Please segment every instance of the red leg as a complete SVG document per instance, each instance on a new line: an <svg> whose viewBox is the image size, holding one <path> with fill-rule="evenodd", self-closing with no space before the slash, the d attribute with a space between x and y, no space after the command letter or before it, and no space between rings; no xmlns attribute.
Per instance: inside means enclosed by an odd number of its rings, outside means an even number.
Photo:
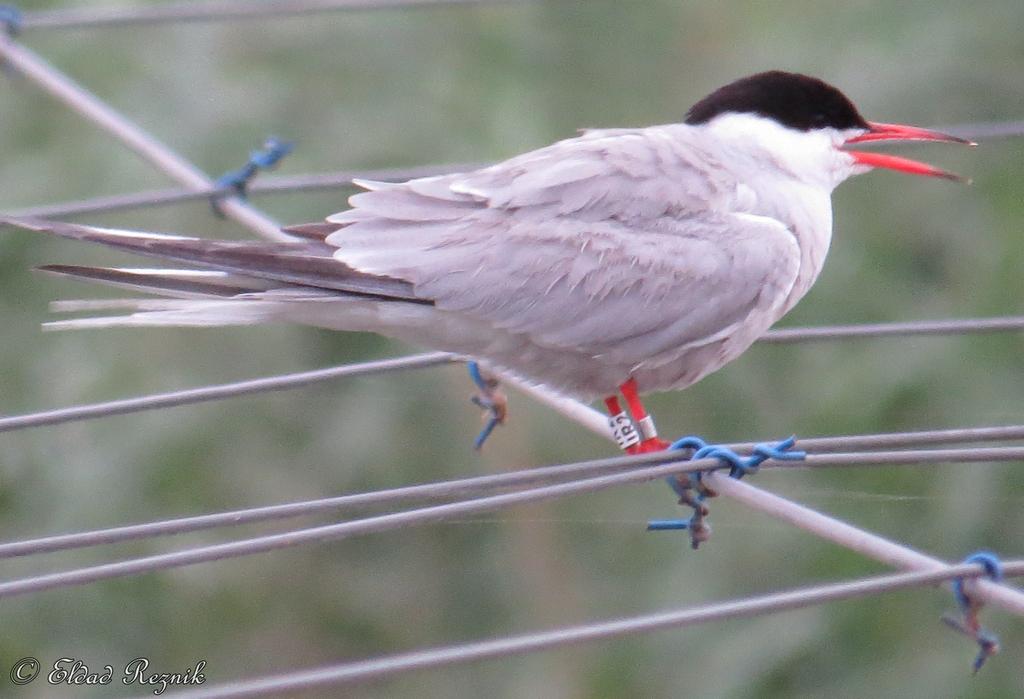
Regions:
<svg viewBox="0 0 1024 699"><path fill-rule="evenodd" d="M656 429L653 419L647 412L642 403L635 378L631 378L619 387L628 406L633 419L639 429L642 440L631 453L644 453L665 450L670 444L658 438Z"/></svg>
<svg viewBox="0 0 1024 699"><path fill-rule="evenodd" d="M616 415L622 412L621 406L617 395L612 395L605 398L604 400L610 416Z"/></svg>

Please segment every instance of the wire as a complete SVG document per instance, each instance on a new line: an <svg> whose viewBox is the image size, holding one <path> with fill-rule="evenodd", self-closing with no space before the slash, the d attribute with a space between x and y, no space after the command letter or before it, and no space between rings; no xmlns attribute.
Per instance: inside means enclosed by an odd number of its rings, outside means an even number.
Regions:
<svg viewBox="0 0 1024 699"><path fill-rule="evenodd" d="M703 481L713 492L740 500L750 507L843 546L890 564L910 568L924 568L941 564L940 560L930 558L914 550L810 509L733 478L725 477L715 471L704 474ZM583 426L608 439L614 439L606 424L602 429L599 423L600 413L569 398L540 388L533 393L541 401L577 421ZM979 583L978 594L986 601L1000 605L1017 613L1024 614L1024 594L983 581ZM809 454L800 464L866 465L871 457L862 454ZM979 455L994 449L975 448L967 450L941 450L889 452L888 463L911 463L915 453L925 458L938 458L942 451L953 458L953 452L962 451ZM1008 456L1017 449L1009 449L1003 453ZM1004 451L996 447L995 452Z"/></svg>
<svg viewBox="0 0 1024 699"><path fill-rule="evenodd" d="M974 141L983 141L1006 138L1014 138L1024 136L1024 119L1015 121L983 122L936 127L935 130L952 135Z"/></svg>
<svg viewBox="0 0 1024 699"><path fill-rule="evenodd" d="M248 680L226 683L174 695L179 699L226 699L230 697L278 696L287 692L389 679L404 672L450 666L492 658L499 658L632 635L786 611L832 602L886 593L902 589L934 585L958 578L978 579L985 571L977 564L958 564L931 571L882 575L835 583L824 584L734 600L525 634L405 653ZM1024 560L1004 563L1005 575L1024 576Z"/></svg>
<svg viewBox="0 0 1024 699"><path fill-rule="evenodd" d="M359 171L346 171L288 176L266 176L254 182L249 188L250 193L277 193L333 189L351 187L353 179L368 179L384 181L400 181L442 174L475 170L490 163L468 163ZM151 207L204 199L231 192L226 188L210 188L204 190L164 189L25 208L8 212L3 215L18 217L57 217ZM1024 136L1024 121L1011 121L955 125L937 128L937 130L967 138L981 139L1004 138ZM921 334L931 332L922 326Z"/></svg>
<svg viewBox="0 0 1024 699"><path fill-rule="evenodd" d="M852 338L869 338L897 336L935 335L1015 331L1024 330L1024 316L1002 316L1000 317L932 320L825 326L802 328L778 328L770 331L757 341L765 343L786 343L823 341Z"/></svg>
<svg viewBox="0 0 1024 699"><path fill-rule="evenodd" d="M476 499L409 510L339 523L151 556L0 583L0 598L33 592L84 584L101 580L277 550L302 544L334 540L436 522L520 504L598 490L631 482L639 482L677 473L716 467L718 461L710 459L698 462L676 463L594 478Z"/></svg>
<svg viewBox="0 0 1024 699"><path fill-rule="evenodd" d="M677 460L678 455L655 453L636 456L622 456L521 470L498 474L430 483L288 503L157 521L89 531L43 537L0 544L0 559L39 554L205 530L228 526L237 526L311 515L324 512L421 500L442 500L462 495L481 494L508 487L546 484ZM958 437L970 435L972 442L987 439L1024 439L1024 425L998 428L977 428L882 435L869 435L798 440L798 446L805 449L811 444L821 443L827 447L869 445L874 440L890 446L947 441L959 441ZM755 443L729 445L738 450L750 449ZM958 454L970 452L978 454L977 450L960 450ZM848 463L819 465L856 465Z"/></svg>
<svg viewBox="0 0 1024 699"><path fill-rule="evenodd" d="M304 544L337 540L444 521L521 504L570 496L697 471L705 471L705 481L713 489L743 500L756 507L816 532L840 544L902 567L935 567L944 563L728 477L714 478L722 465L716 458L690 461L663 463L627 471L473 499L407 510L349 521L127 560L0 583L0 598L89 583L101 580L267 552ZM809 455L801 464L810 467L882 464L914 464L944 462L1024 461L1024 447L900 451ZM1006 597L1001 599L986 588L978 590L987 600L1024 614L1024 594L1000 592ZM679 456L662 453L633 458L670 460ZM781 469L792 463L770 461L764 463Z"/></svg>
<svg viewBox="0 0 1024 699"><path fill-rule="evenodd" d="M249 194L270 194L303 191L330 190L354 186L352 180L357 179L396 182L412 179L475 169L481 166L478 162L446 165L432 165L403 168L391 168L284 176L264 175L252 182L247 188ZM194 201L204 201L210 198L232 193L232 189L225 187L213 187L202 190L170 188L31 207L5 212L2 216L48 218L69 217L75 215L137 209Z"/></svg>
<svg viewBox="0 0 1024 699"><path fill-rule="evenodd" d="M0 60L34 82L53 97L112 136L140 156L190 189L207 190L214 186L214 182L196 167L34 53L0 32ZM227 197L220 202L220 209L226 215L261 236L273 240L289 240L277 223L237 197Z"/></svg>
<svg viewBox="0 0 1024 699"><path fill-rule="evenodd" d="M937 430L915 431L808 438L798 438L796 444L797 448L819 452L867 449L875 449L940 444L1019 440L1024 439L1024 425L1007 425L1003 426L955 428ZM727 445L738 451L747 451L753 448L757 442L747 442Z"/></svg>
<svg viewBox="0 0 1024 699"><path fill-rule="evenodd" d="M856 552L895 567L908 570L933 570L945 565L941 560L851 525L807 507L752 486L747 482L712 472L703 476L704 483L717 494L730 497L752 508ZM1024 592L1003 586L979 582L978 596L1020 616L1024 616Z"/></svg>
<svg viewBox="0 0 1024 699"><path fill-rule="evenodd" d="M104 7L89 7L26 12L21 26L25 30L113 27L174 22L208 22L238 20L252 20L274 17L303 15L339 11L439 7L456 5L479 5L520 2L525 0L263 0L259 2L252 0L209 0L202 2L166 2L156 6Z"/></svg>
<svg viewBox="0 0 1024 699"><path fill-rule="evenodd" d="M321 380L343 376L376 373L373 362L349 368L343 366L286 375L267 377L239 383L151 395L0 418L0 432L75 421L233 397L237 395L309 385ZM1024 330L1024 316L1009 316L995 318L841 325L777 329L770 331L757 341L767 343L790 343L812 341L830 341L855 337L859 338L995 332ZM423 368L458 360L454 354L436 352L408 356L403 358L383 361L383 370ZM544 389L506 375L503 380L530 394L536 394ZM577 405L562 405L571 419L580 419ZM605 430L606 420L600 417L601 430Z"/></svg>
<svg viewBox="0 0 1024 699"><path fill-rule="evenodd" d="M509 487L546 483L666 461L679 456L658 455L624 456L516 471L499 474L431 483L283 504L174 519L0 544L0 558L7 558L168 535L226 526L240 525L312 514L323 511L365 506L389 504L413 500L444 499L471 493L480 493Z"/></svg>
<svg viewBox="0 0 1024 699"><path fill-rule="evenodd" d="M490 163L471 162L451 164L355 171L343 171L285 176L265 175L247 187L250 194L269 194L302 191L330 190L354 186L352 179L364 179L399 182L422 177L475 170ZM211 187L203 189L169 188L30 207L4 212L4 216L53 218L152 207L206 199L232 193L229 187ZM1009 121L936 127L939 131L977 139L1024 136L1024 121Z"/></svg>
<svg viewBox="0 0 1024 699"><path fill-rule="evenodd" d="M0 418L0 432L69 422L224 399L261 392L297 388L341 377L364 376L440 365L453 361L453 354L437 352L328 368L171 392L51 410L25 415Z"/></svg>

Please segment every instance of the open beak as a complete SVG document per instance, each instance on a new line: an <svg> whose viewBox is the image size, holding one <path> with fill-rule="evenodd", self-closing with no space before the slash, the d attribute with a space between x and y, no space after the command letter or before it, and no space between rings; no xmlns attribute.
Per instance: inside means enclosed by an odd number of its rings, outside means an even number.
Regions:
<svg viewBox="0 0 1024 699"><path fill-rule="evenodd" d="M934 131L912 126L874 122L869 122L870 130L846 141L844 145L880 141L934 141L965 144L973 146L977 144L968 140ZM856 151L847 151L854 159L856 163L872 167L890 169L910 174L939 177L956 181L969 182L966 178L940 169L928 164L901 157L880 153Z"/></svg>

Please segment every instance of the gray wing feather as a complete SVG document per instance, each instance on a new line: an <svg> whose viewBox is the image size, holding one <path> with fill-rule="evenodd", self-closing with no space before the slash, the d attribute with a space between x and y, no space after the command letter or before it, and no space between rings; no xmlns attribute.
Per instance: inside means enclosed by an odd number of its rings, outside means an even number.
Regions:
<svg viewBox="0 0 1024 699"><path fill-rule="evenodd" d="M325 240L338 248L334 256L359 271L408 280L419 297L432 300L440 309L460 312L550 347L572 349L618 361L644 361L663 353L714 342L759 312L769 325L796 278L800 250L786 226L772 219L732 213L735 183L722 178L682 125L635 130L595 131L469 174L445 175L398 185L370 184L371 191L352 197L353 208L328 219L346 226Z"/></svg>
<svg viewBox="0 0 1024 699"><path fill-rule="evenodd" d="M493 208L506 209L534 208L534 215L573 215L595 220L610 218L647 218L662 215L676 216L701 213L732 195L730 183L716 179L714 161L686 125L667 125L640 129L591 130L580 137L559 142L547 147L463 176L449 176L452 191L469 195Z"/></svg>
<svg viewBox="0 0 1024 699"><path fill-rule="evenodd" d="M527 229L528 244L521 235L491 237L489 249L480 251L480 243L435 257L426 250L421 257L414 288L442 309L460 311L512 332L526 334L539 345L573 349L618 361L637 362L668 352L714 342L759 311L767 313L786 297L796 275L798 256L794 238L780 225L755 225L745 220L690 227L692 235L641 234L614 224L603 225L601 241L580 251L579 236L593 236L593 227L577 228L564 224L553 230ZM476 258L475 267L465 264L467 255ZM706 238L714 235L721 245Z"/></svg>

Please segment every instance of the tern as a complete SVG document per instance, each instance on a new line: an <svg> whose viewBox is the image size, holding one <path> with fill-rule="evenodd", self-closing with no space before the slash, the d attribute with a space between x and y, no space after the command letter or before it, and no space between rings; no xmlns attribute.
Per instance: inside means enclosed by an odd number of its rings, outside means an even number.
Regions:
<svg viewBox="0 0 1024 699"><path fill-rule="evenodd" d="M632 454L665 448L639 395L685 388L739 356L806 294L822 270L832 233L831 191L846 178L878 168L948 179L962 179L931 165L888 154L848 149L851 144L904 140L970 143L962 139L913 126L866 121L843 92L817 78L774 70L736 80L693 104L683 122L639 128L596 129L478 170L395 183L356 181L364 191L349 198L350 208L320 222L283 229L295 238L289 243L222 241L39 220L5 219L10 224L174 261L189 269L139 269L52 265L40 269L165 297L64 303L59 310L123 310L120 315L62 320L50 325L67 328L123 326L212 326L291 322L347 331L369 331L478 360L490 371L510 374L587 402L604 397L618 445ZM630 412L620 409L620 391Z"/></svg>

